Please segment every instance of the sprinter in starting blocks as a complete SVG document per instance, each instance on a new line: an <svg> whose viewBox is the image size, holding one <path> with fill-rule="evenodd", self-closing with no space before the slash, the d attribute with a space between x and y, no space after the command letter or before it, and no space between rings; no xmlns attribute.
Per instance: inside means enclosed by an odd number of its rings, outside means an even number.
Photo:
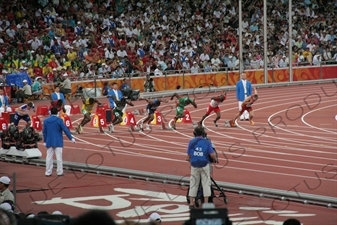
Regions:
<svg viewBox="0 0 337 225"><path fill-rule="evenodd" d="M110 125L109 123L109 130L111 133L114 132L114 126L123 122L123 114L124 116L123 109L124 109L126 105L134 106L134 104L130 101L123 97L120 101L115 100L116 107L113 110L114 119L112 121ZM134 120L133 122L135 122Z"/></svg>
<svg viewBox="0 0 337 225"><path fill-rule="evenodd" d="M104 105L97 100L97 99L93 98L89 98L85 99L83 95L81 96L83 104L82 107L82 114L84 115L83 119L79 125L77 126L76 131L79 134L83 132L83 127L88 123L91 121L91 114L94 106L97 102L98 106Z"/></svg>

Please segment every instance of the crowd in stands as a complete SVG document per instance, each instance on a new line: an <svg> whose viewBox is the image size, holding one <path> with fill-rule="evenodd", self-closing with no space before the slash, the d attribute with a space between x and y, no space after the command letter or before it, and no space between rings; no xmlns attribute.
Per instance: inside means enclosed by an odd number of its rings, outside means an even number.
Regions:
<svg viewBox="0 0 337 225"><path fill-rule="evenodd" d="M52 82L57 77L66 73L74 80L93 77L94 76L119 78L131 74L143 76L146 74L157 75L176 73L183 70L191 73L208 72L228 69L233 70L239 67L238 2L229 0L220 1L206 0L160 0L156 1L150 0L75 0L71 1L61 0L19 0L15 1L0 1L0 71L4 77L9 73L26 72L33 78L41 76L48 82ZM293 35L292 40L293 46L291 60L288 56L288 4L286 0L276 0L269 3L267 15L268 39L268 67L279 68L287 67L291 63L295 66L300 64L309 65L320 65L323 61L336 62L337 57L336 18L337 1L329 1L325 4L320 0L305 0L293 1ZM263 68L263 0L246 0L242 4L243 56L244 69L254 69Z"/></svg>

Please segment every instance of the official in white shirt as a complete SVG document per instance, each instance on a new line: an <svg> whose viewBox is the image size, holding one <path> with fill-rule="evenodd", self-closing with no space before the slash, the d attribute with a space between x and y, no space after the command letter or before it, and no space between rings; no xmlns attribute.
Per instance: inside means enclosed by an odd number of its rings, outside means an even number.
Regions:
<svg viewBox="0 0 337 225"><path fill-rule="evenodd" d="M241 111L241 107L242 103L247 97L252 95L252 86L250 81L246 80L246 73L242 73L241 78L241 80L236 83L236 96L238 101L239 107L239 111ZM241 115L240 120L245 120L249 121L249 113L246 111Z"/></svg>

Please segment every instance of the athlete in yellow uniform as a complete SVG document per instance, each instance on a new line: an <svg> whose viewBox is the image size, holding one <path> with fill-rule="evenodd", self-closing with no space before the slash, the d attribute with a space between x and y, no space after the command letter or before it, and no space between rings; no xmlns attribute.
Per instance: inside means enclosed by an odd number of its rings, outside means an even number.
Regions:
<svg viewBox="0 0 337 225"><path fill-rule="evenodd" d="M97 99L93 98L89 98L85 99L83 95L82 98L82 103L83 101L82 109L82 113L84 116L83 120L82 121L78 126L76 129L76 132L80 134L81 133L83 132L83 126L89 122L91 121L91 115L93 108L96 103L99 105L103 105Z"/></svg>

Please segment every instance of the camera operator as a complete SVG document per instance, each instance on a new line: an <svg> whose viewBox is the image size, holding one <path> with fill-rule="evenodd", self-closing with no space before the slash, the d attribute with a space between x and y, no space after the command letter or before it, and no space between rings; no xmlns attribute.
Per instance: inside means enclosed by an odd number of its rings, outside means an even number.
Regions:
<svg viewBox="0 0 337 225"><path fill-rule="evenodd" d="M211 174L210 176L211 165L210 167L211 159L215 163L217 163L217 158L211 143L206 137L207 136L205 130L201 127L196 127L193 133L195 137L189 142L187 152L187 161L189 161L191 165L191 172L189 192L190 202L190 208L194 208L195 204L195 200L199 187L200 181L203 189L204 203L208 202L208 199L211 195Z"/></svg>

